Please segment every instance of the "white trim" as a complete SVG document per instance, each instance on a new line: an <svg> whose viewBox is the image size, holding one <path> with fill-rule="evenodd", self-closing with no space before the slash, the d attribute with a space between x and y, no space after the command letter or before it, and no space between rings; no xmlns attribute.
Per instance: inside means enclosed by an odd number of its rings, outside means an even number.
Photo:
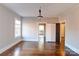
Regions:
<svg viewBox="0 0 79 59"><path fill-rule="evenodd" d="M0 54L7 50L8 49L9 49L13 46L22 41L23 40L19 40L14 43L12 43L12 44L1 49L0 50Z"/></svg>
<svg viewBox="0 0 79 59"><path fill-rule="evenodd" d="M23 41L25 41L29 42L27 41L32 42L30 41L34 42L38 42L40 40L31 40L23 39ZM48 42L56 42L54 41L45 41Z"/></svg>
<svg viewBox="0 0 79 59"><path fill-rule="evenodd" d="M68 44L66 44L66 46L75 52L79 54L79 49L77 49L74 47Z"/></svg>
<svg viewBox="0 0 79 59"><path fill-rule="evenodd" d="M37 41L39 40L31 39L23 39L23 41Z"/></svg>

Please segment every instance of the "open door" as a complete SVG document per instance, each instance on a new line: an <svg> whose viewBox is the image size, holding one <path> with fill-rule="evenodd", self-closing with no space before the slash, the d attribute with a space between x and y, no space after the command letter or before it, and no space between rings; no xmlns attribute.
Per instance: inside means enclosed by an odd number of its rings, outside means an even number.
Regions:
<svg viewBox="0 0 79 59"><path fill-rule="evenodd" d="M56 23L56 44L60 44L60 23Z"/></svg>

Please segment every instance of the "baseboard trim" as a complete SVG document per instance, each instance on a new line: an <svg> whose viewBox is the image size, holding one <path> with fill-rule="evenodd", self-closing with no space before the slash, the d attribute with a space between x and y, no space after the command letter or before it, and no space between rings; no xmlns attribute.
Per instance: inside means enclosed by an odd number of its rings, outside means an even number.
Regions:
<svg viewBox="0 0 79 59"><path fill-rule="evenodd" d="M74 47L70 46L72 45L66 44L66 46L76 53L79 54L79 50Z"/></svg>
<svg viewBox="0 0 79 59"><path fill-rule="evenodd" d="M26 40L24 40L22 41L29 42L39 42L37 41L32 41L28 40L30 41ZM55 41L47 41L45 42L51 43L55 43Z"/></svg>
<svg viewBox="0 0 79 59"><path fill-rule="evenodd" d="M51 43L55 43L55 41L47 41L45 42Z"/></svg>
<svg viewBox="0 0 79 59"><path fill-rule="evenodd" d="M4 52L14 46L22 41L23 40L19 40L15 42L8 46L3 48L0 50L0 54L4 53Z"/></svg>
<svg viewBox="0 0 79 59"><path fill-rule="evenodd" d="M37 42L39 41L34 41L28 40L24 40L22 41L31 42Z"/></svg>

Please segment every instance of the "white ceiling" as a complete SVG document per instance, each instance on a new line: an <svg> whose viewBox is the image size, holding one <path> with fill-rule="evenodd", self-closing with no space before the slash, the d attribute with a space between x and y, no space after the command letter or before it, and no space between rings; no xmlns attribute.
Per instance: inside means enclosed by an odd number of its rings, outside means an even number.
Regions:
<svg viewBox="0 0 79 59"><path fill-rule="evenodd" d="M46 17L54 17L60 13L73 6L75 4L62 3L61 4L57 3L4 3L3 5L7 7L12 10L18 14L23 17L34 17L38 16L38 11L41 6L42 14L45 18Z"/></svg>

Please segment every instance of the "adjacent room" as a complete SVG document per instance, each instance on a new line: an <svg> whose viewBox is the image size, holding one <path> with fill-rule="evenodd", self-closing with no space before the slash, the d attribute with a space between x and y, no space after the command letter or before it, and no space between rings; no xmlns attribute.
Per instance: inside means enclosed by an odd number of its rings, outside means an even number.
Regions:
<svg viewBox="0 0 79 59"><path fill-rule="evenodd" d="M78 23L79 19L79 4L75 3L0 3L0 56L79 56L79 45L78 47L79 39L79 26L78 28L79 22Z"/></svg>

